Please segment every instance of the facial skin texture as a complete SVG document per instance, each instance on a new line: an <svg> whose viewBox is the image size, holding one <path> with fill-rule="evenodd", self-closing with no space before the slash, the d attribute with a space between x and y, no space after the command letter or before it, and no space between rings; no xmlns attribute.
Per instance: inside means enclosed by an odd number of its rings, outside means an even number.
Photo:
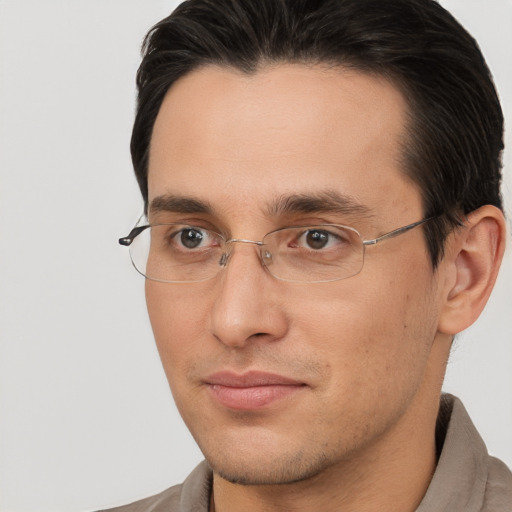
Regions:
<svg viewBox="0 0 512 512"><path fill-rule="evenodd" d="M179 411L214 471L214 491L216 512L242 510L341 510L413 510L421 500L435 466L434 428L439 395L452 337L448 329L440 329L449 293L457 281L449 239L446 260L433 273L420 227L367 249L363 271L350 279L320 284L289 283L277 280L262 267L255 245L237 244L227 267L215 278L201 283L171 284L146 281L147 304L159 352ZM335 223L352 225L366 240L423 218L419 191L400 171L401 144L406 136L406 103L396 88L384 80L351 70L291 65L268 66L251 76L211 66L192 72L172 86L159 112L152 138L149 169L149 200L171 194L208 203L211 212L150 212L150 221L200 224L235 238L259 240L268 232L288 225ZM210 375L224 370L240 376L257 370L286 377L302 384L293 393L258 409L236 410L217 402L206 381ZM338 212L269 212L267 204L290 195L314 195L332 191L343 194L371 210L368 215Z"/></svg>

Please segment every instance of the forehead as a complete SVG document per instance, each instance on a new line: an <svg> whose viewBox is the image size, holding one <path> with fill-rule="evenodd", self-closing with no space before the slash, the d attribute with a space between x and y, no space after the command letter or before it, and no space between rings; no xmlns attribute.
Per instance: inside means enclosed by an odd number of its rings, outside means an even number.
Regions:
<svg viewBox="0 0 512 512"><path fill-rule="evenodd" d="M371 206L389 207L405 190L419 201L413 186L399 169L405 130L407 106L401 92L385 79L348 69L289 64L266 67L253 74L246 74L230 69L208 66L190 73L176 82L165 97L154 126L149 158L149 200L164 194L180 194L205 200L216 206L229 208L244 203L269 202L269 196L279 197L293 194L318 193L334 190Z"/></svg>

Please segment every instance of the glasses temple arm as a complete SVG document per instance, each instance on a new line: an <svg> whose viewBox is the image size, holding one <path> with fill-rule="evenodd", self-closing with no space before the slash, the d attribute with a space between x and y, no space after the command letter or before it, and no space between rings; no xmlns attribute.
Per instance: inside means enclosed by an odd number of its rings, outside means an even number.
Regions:
<svg viewBox="0 0 512 512"><path fill-rule="evenodd" d="M381 236L374 239L368 240L363 240L363 245L374 245L383 240L397 236L412 229L433 219L438 217L436 216L430 217L416 222L400 228L394 230Z"/></svg>
<svg viewBox="0 0 512 512"><path fill-rule="evenodd" d="M134 227L126 237L123 237L118 240L118 244L125 246L129 246L137 236L145 230L150 227L149 225L146 225L142 226Z"/></svg>

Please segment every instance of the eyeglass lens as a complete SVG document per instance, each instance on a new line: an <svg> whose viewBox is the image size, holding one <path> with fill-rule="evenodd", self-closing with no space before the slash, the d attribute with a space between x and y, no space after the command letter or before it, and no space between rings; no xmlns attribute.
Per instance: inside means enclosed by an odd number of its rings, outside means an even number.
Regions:
<svg viewBox="0 0 512 512"><path fill-rule="evenodd" d="M301 282L323 282L343 279L357 274L362 268L364 257L364 246L358 232L350 227L331 225L293 227L280 229L267 234L259 247L261 262L273 276L281 280ZM207 280L216 276L228 261L237 242L226 240L218 233L201 227L177 224L153 225L137 236L130 246L130 255L135 268L148 279L165 282L190 282Z"/></svg>

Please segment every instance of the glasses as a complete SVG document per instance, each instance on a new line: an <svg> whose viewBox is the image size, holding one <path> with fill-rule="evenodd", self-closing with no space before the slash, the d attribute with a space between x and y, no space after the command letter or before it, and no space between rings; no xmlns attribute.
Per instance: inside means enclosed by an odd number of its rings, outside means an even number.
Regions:
<svg viewBox="0 0 512 512"><path fill-rule="evenodd" d="M119 239L120 245L129 246L130 256L135 269L147 279L168 283L200 282L213 278L228 264L235 243L251 244L258 247L261 262L271 275L280 280L294 282L329 282L349 278L359 273L363 266L366 246L373 245L402 234L436 217L430 217L394 230L370 240L364 240L356 229L347 226L331 224L287 227L275 230L265 235L261 241L241 239L227 239L219 233L203 227L176 223L135 226L128 236Z"/></svg>

